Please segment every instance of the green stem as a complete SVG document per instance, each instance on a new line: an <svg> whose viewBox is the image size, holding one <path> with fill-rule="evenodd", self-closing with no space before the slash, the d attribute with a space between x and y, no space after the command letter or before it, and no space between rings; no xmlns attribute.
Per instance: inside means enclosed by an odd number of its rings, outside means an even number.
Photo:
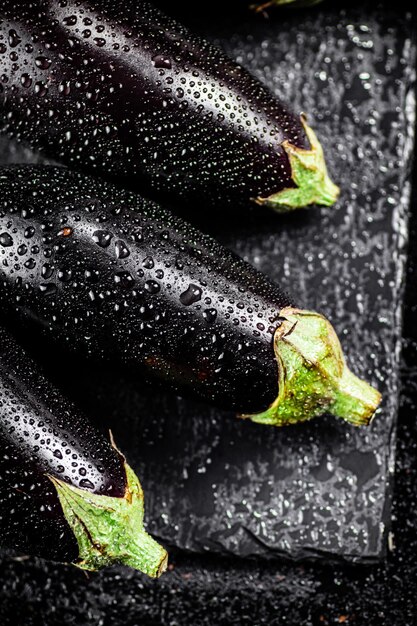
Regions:
<svg viewBox="0 0 417 626"><path fill-rule="evenodd" d="M292 7L301 7L312 6L318 4L322 2L322 0L269 0L259 4L255 4L251 5L251 8L258 12L263 11L275 5L282 6L290 5Z"/></svg>
<svg viewBox="0 0 417 626"><path fill-rule="evenodd" d="M381 400L379 392L353 374L347 367L339 340L329 321L317 313L287 307L281 311L280 316L284 320L276 331L274 339L275 356L278 364L279 385L277 398L267 410L258 414L244 416L255 422L279 426L303 421L327 413L331 413L355 425L368 425Z"/></svg>
<svg viewBox="0 0 417 626"><path fill-rule="evenodd" d="M152 577L158 577L165 571L167 563L167 553L143 528L144 505L142 488L137 477L128 464L124 463L127 480L125 496L121 498L95 494L68 484L53 476L49 476L56 488L64 514L77 540L79 548L79 558L76 565L82 569L94 571L114 563L121 563L141 571Z"/></svg>
<svg viewBox="0 0 417 626"><path fill-rule="evenodd" d="M336 201L340 192L339 188L332 182L328 175L322 147L316 135L306 122L303 115L301 120L310 143L310 150L305 150L293 145L288 141L284 141L282 145L289 159L291 170L291 177L296 187L286 188L266 198L256 198L256 202L280 212L292 210L310 205L332 206Z"/></svg>

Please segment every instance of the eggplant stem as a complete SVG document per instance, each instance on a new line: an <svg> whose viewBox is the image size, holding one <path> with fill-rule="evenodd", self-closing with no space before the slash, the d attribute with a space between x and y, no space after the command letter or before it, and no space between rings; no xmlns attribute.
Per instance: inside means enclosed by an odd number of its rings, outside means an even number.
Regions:
<svg viewBox="0 0 417 626"><path fill-rule="evenodd" d="M265 10L270 8L275 5L281 6L286 5L290 5L293 7L305 7L314 5L319 4L323 0L270 0L266 2L261 4L256 4L250 5L250 9L254 10L256 12L261 12Z"/></svg>
<svg viewBox="0 0 417 626"><path fill-rule="evenodd" d="M303 114L301 120L310 143L310 150L303 149L293 145L288 141L283 141L282 146L288 157L291 168L291 177L295 187L286 188L265 198L259 197L254 200L259 204L264 205L277 211L282 212L313 205L332 206L339 196L340 190L331 180L328 174L322 147L313 129L309 127Z"/></svg>
<svg viewBox="0 0 417 626"><path fill-rule="evenodd" d="M250 5L249 9L253 10L258 13L261 13L265 11L275 4L274 0L270 0L261 4L256 4Z"/></svg>
<svg viewBox="0 0 417 626"><path fill-rule="evenodd" d="M284 322L275 330L274 347L278 368L279 385L277 398L266 411L256 414L242 416L255 422L278 426L301 422L326 413L330 413L356 426L369 424L381 400L381 396L378 391L352 373L347 367L339 340L331 324L325 317L313 312L286 307L279 313Z"/></svg>
<svg viewBox="0 0 417 626"><path fill-rule="evenodd" d="M129 465L125 462L127 485L124 497L112 497L95 494L68 484L54 476L49 476L55 487L66 519L77 540L79 548L79 558L76 565L85 570L94 571L115 563L120 563L141 571L151 577L159 577L167 568L167 552L143 529L143 518L144 514L143 493L139 480Z"/></svg>

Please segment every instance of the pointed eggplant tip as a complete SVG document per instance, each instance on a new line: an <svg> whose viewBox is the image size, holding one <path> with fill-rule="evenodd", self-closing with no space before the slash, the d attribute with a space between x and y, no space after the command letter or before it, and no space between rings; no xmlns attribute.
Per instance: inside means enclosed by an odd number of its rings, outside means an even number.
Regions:
<svg viewBox="0 0 417 626"><path fill-rule="evenodd" d="M266 198L259 197L255 199L257 203L273 209L278 212L285 212L311 205L317 205L330 207L335 203L340 193L339 187L333 183L328 174L322 147L314 131L307 123L305 117L301 115L301 120L305 131L310 143L310 149L306 150L293 145L288 141L284 141L282 145L289 159L291 170L291 178L294 183L294 187L284 189Z"/></svg>
<svg viewBox="0 0 417 626"><path fill-rule="evenodd" d="M281 311L282 324L276 330L274 340L275 355L278 365L279 385L277 398L267 410L259 414L243 416L249 418L254 422L279 426L301 422L326 413L330 413L357 426L368 425L380 403L382 397L378 391L352 373L347 367L339 340L331 324L325 317L313 312L287 307Z"/></svg>

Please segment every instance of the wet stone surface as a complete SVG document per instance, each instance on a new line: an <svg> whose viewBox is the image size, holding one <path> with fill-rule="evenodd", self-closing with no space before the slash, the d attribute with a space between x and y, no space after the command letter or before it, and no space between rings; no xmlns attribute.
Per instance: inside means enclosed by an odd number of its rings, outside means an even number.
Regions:
<svg viewBox="0 0 417 626"><path fill-rule="evenodd" d="M286 14L284 18L222 26L225 36L216 33L225 49L278 93L305 109L327 152L330 172L344 191L336 208L299 212L284 218L257 209L239 217L193 216L199 224L294 294L300 305L329 315L337 330L353 371L374 383L384 395L384 402L369 430L358 430L328 416L302 426L276 430L237 420L233 415L147 387L132 375L93 369L89 364L70 368L61 355L54 361L43 359L53 379L87 411L103 429L111 427L116 441L140 476L146 495L148 529L167 545L190 551L246 556L326 557L373 561L385 554L390 517L391 487L394 465L394 438L398 401L400 336L410 189L410 169L415 105L413 89L415 46L410 15L353 8L347 12L318 11ZM111 585L112 573L97 578L94 594ZM16 160L19 151L9 158L11 147L2 143L4 159ZM22 566L10 567L9 576L20 575ZM80 575L68 573L71 585L76 585ZM129 584L135 585L135 574L129 574Z"/></svg>

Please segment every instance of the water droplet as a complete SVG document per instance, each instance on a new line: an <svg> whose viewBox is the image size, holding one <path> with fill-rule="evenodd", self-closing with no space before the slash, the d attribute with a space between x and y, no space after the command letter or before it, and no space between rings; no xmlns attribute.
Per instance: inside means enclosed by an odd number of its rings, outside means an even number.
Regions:
<svg viewBox="0 0 417 626"><path fill-rule="evenodd" d="M56 285L52 283L43 283L38 286L42 294L46 296L50 296L56 293L57 289Z"/></svg>
<svg viewBox="0 0 417 626"><path fill-rule="evenodd" d="M63 457L62 452L58 449L56 449L53 453L54 457L59 458L57 459L62 459Z"/></svg>
<svg viewBox="0 0 417 626"><path fill-rule="evenodd" d="M40 95L38 96L42 97L46 95L48 90L46 85L42 82L41 81L37 81L35 84L35 94Z"/></svg>
<svg viewBox="0 0 417 626"><path fill-rule="evenodd" d="M125 243L123 240L117 240L115 244L115 250L117 258L124 259L122 258L127 258L130 254L130 252Z"/></svg>
<svg viewBox="0 0 417 626"><path fill-rule="evenodd" d="M154 294L158 293L160 290L160 286L158 282L153 280L149 280L145 282L145 288L149 293Z"/></svg>
<svg viewBox="0 0 417 626"><path fill-rule="evenodd" d="M169 58L163 55L155 55L152 60L154 64L155 67L158 68L171 69L172 66L171 61Z"/></svg>
<svg viewBox="0 0 417 626"><path fill-rule="evenodd" d="M77 22L77 17L76 15L72 15L70 16L66 16L63 20L63 24L67 26L72 26L76 24Z"/></svg>
<svg viewBox="0 0 417 626"><path fill-rule="evenodd" d="M87 268L84 272L84 276L87 281L92 282L97 282L97 281L99 277L99 271L96 269Z"/></svg>
<svg viewBox="0 0 417 626"><path fill-rule="evenodd" d="M44 70L48 69L51 65L52 61L46 57L44 56L39 56L35 58L35 63L37 67Z"/></svg>
<svg viewBox="0 0 417 626"><path fill-rule="evenodd" d="M32 85L32 78L26 73L21 76L21 83L23 87L28 88Z"/></svg>
<svg viewBox="0 0 417 626"><path fill-rule="evenodd" d="M102 47L106 44L106 40L104 38L96 37L94 38L94 42L98 47Z"/></svg>
<svg viewBox="0 0 417 626"><path fill-rule="evenodd" d="M103 248L108 247L112 238L112 234L110 232L103 230L98 230L93 233L93 238L94 242L98 244L99 246Z"/></svg>
<svg viewBox="0 0 417 626"><path fill-rule="evenodd" d="M200 300L202 296L202 292L201 288L194 284L190 284L187 289L187 290L183 292L180 296L180 300L183 305L189 306L196 302Z"/></svg>
<svg viewBox="0 0 417 626"><path fill-rule="evenodd" d="M94 484L88 479L83 478L79 483L81 488L90 489L94 489Z"/></svg>
<svg viewBox="0 0 417 626"><path fill-rule="evenodd" d="M9 247L13 245L13 240L10 234L9 233L3 232L4 233L0 234L0 245L1 245L5 247Z"/></svg>
<svg viewBox="0 0 417 626"><path fill-rule="evenodd" d="M28 249L26 245L25 244L21 244L17 249L17 252L19 256L22 256L26 254Z"/></svg>
<svg viewBox="0 0 417 626"><path fill-rule="evenodd" d="M25 268L30 269L34 269L34 268L36 265L36 263L34 259L33 258L29 258L24 264Z"/></svg>
<svg viewBox="0 0 417 626"><path fill-rule="evenodd" d="M133 234L132 236L133 240L139 243L143 241L143 233L141 229L139 227Z"/></svg>
<svg viewBox="0 0 417 626"><path fill-rule="evenodd" d="M130 272L126 271L120 271L115 274L114 279L115 283L125 288L129 288L133 286L134 282L134 280Z"/></svg>
<svg viewBox="0 0 417 626"><path fill-rule="evenodd" d="M24 234L25 238L30 238L34 235L35 231L35 228L31 226L25 229Z"/></svg>
<svg viewBox="0 0 417 626"><path fill-rule="evenodd" d="M20 37L14 29L10 29L8 35L8 41L11 48L15 47L21 42L21 38Z"/></svg>
<svg viewBox="0 0 417 626"><path fill-rule="evenodd" d="M47 279L51 277L54 271L54 268L49 263L45 263L42 267L41 274L44 279Z"/></svg>
<svg viewBox="0 0 417 626"><path fill-rule="evenodd" d="M71 279L72 275L72 270L67 268L62 268L57 272L57 276L59 280L63 282L67 282Z"/></svg>
<svg viewBox="0 0 417 626"><path fill-rule="evenodd" d="M146 269L153 269L154 265L154 262L152 257L149 256L145 258L142 264Z"/></svg>
<svg viewBox="0 0 417 626"><path fill-rule="evenodd" d="M217 310L213 308L204 309L203 316L207 323L212 323L216 320L217 314Z"/></svg>

